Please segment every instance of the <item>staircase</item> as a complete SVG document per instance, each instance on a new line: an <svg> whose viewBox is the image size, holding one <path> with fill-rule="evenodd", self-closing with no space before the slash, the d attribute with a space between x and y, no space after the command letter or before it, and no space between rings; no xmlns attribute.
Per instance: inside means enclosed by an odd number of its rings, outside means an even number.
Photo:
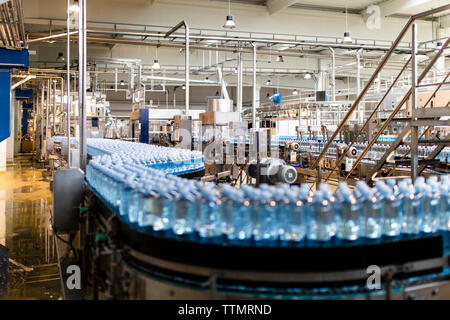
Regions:
<svg viewBox="0 0 450 320"><path fill-rule="evenodd" d="M411 176L413 180L426 168L426 163L432 161L449 142L450 136L445 137L445 140L437 141L438 146L428 158L421 162L419 167L418 152L419 139L434 126L450 125L450 120L439 120L443 116L450 116L450 101L445 106L433 107L428 106L433 97L446 82L450 75L449 72L440 83L421 85L421 83L449 45L450 37L448 37L440 49L435 51L434 55L419 75L417 56L419 52L417 37L417 20L435 14L450 10L450 4L448 4L410 17L408 21L364 88L358 96L341 123L331 137L311 168L316 169L334 140L340 133L362 101L366 94L389 60L406 33L411 29L412 39L412 48L410 57L376 106L359 131L358 137L365 131L380 107L407 68L411 63L412 75L412 85L379 129L347 174L345 180L349 178L389 124L393 121L397 121L396 117L399 111L411 97L412 101L412 108L411 117L407 119L401 119L408 122L396 140L386 152L371 171L366 180L370 183L380 172L387 163L392 163L391 159L396 150L400 146L411 136ZM426 86L436 86L435 91L423 108L417 108L417 89ZM325 179L326 182L333 174L345 157L341 156ZM418 133L419 127L426 127L424 132L419 138ZM344 155L357 141L353 141L345 150ZM397 163L404 163L405 156ZM394 167L388 174L392 174L395 169L395 162Z"/></svg>

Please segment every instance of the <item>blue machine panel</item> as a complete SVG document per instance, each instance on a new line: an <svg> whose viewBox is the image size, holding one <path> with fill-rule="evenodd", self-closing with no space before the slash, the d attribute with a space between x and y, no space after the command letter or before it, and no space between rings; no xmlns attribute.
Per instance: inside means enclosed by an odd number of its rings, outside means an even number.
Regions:
<svg viewBox="0 0 450 320"><path fill-rule="evenodd" d="M33 110L33 103L25 103L25 101L22 105L23 109L26 110L24 109L29 110Z"/></svg>
<svg viewBox="0 0 450 320"><path fill-rule="evenodd" d="M140 137L139 141L142 143L144 143L148 144L149 142L149 109L140 109L140 125L141 123Z"/></svg>
<svg viewBox="0 0 450 320"><path fill-rule="evenodd" d="M26 68L26 70L29 66L29 53L27 49L19 50L0 48L0 68L7 68L5 69L13 68Z"/></svg>
<svg viewBox="0 0 450 320"><path fill-rule="evenodd" d="M28 99L32 99L33 97L33 91L34 90L30 89L25 90L17 89L15 91L15 97L17 100Z"/></svg>
<svg viewBox="0 0 450 320"><path fill-rule="evenodd" d="M0 70L0 142L6 139L10 136L10 105L11 95L10 91L11 85L11 79L10 72L6 70Z"/></svg>

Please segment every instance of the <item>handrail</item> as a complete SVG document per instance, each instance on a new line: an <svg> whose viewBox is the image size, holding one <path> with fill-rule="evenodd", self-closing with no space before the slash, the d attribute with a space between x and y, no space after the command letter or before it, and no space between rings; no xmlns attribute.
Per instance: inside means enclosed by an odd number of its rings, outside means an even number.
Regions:
<svg viewBox="0 0 450 320"><path fill-rule="evenodd" d="M384 100L388 95L391 91L392 89L408 66L412 59L412 57L410 57L403 67L402 69L392 83L382 98L374 109L371 114L366 121L359 131L357 135L359 137L366 128L372 118L376 113ZM343 156L339 158L335 165L329 174L324 181L328 181L328 180L334 171L339 165L345 157L345 155L350 148L354 145L355 141L353 141L346 149Z"/></svg>
<svg viewBox="0 0 450 320"><path fill-rule="evenodd" d="M355 170L357 166L361 161L373 145L395 116L404 104L409 98L412 93L412 87L411 87L397 106L392 112L388 119L384 123L375 136L368 144L366 148L362 153L351 169L347 174L345 178L345 181L350 177L351 173ZM440 57L445 49L447 48L450 42L450 36L448 38L441 48L435 55L420 75L417 80L417 84L420 84L432 67Z"/></svg>
<svg viewBox="0 0 450 320"><path fill-rule="evenodd" d="M334 140L341 131L365 95L381 71L384 67L398 45L401 41L411 25L414 21L420 18L444 11L450 10L450 4L436 8L411 16L406 24L403 28L391 47L382 60L366 85L359 95L339 126L330 139L314 163L311 169L315 169L325 155Z"/></svg>

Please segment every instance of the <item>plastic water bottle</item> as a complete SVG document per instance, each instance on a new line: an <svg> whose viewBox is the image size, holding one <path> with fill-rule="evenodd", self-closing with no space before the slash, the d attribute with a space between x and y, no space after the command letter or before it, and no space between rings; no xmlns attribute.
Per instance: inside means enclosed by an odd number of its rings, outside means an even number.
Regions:
<svg viewBox="0 0 450 320"><path fill-rule="evenodd" d="M259 214L259 217L261 237L262 240L277 240L279 232L278 224L277 209L277 204L275 200L271 198L271 193L268 191L262 191L261 195L265 202L264 206L260 207L261 211Z"/></svg>
<svg viewBox="0 0 450 320"><path fill-rule="evenodd" d="M224 195L223 204L223 209L224 231L229 240L233 240L237 239L242 240L250 239L252 235L252 231L251 216L249 208L251 203L245 199L244 192L230 186L226 185L222 187L222 194Z"/></svg>
<svg viewBox="0 0 450 320"><path fill-rule="evenodd" d="M450 179L448 175L442 177L439 186L439 210L440 214L439 223L439 229L443 231L450 231L450 202L449 193L450 189L449 187Z"/></svg>
<svg viewBox="0 0 450 320"><path fill-rule="evenodd" d="M191 233L195 230L195 223L196 219L197 211L196 201L199 201L197 196L192 189L192 191L186 188L181 191L179 196L176 200L175 206L175 210L173 222L173 230L175 234L179 235Z"/></svg>
<svg viewBox="0 0 450 320"><path fill-rule="evenodd" d="M172 225L174 210L174 197L170 193L169 187L162 184L158 185L159 193L153 199L152 204L153 202L152 209L153 210L152 214L154 217L153 224L153 228L155 231L159 231L171 229Z"/></svg>
<svg viewBox="0 0 450 320"><path fill-rule="evenodd" d="M145 192L144 187L142 184L140 184L136 186L136 187L129 195L129 199L128 201L129 205L128 214L128 218L131 223L136 223L138 222L139 212L142 208L141 201L142 203L142 196Z"/></svg>
<svg viewBox="0 0 450 320"><path fill-rule="evenodd" d="M308 230L308 238L312 240L323 241L328 241L335 235L336 231L336 226L334 218L334 212L332 208L330 200L328 200L325 192L320 189L314 193L313 197L308 199L309 208L310 216Z"/></svg>
<svg viewBox="0 0 450 320"><path fill-rule="evenodd" d="M120 200L119 213L122 216L128 216L129 204L129 198L131 193L136 187L136 180L135 182L136 177L134 174L126 179L121 189L120 194L121 202Z"/></svg>
<svg viewBox="0 0 450 320"><path fill-rule="evenodd" d="M382 215L381 204L375 196L375 192L364 183L362 181L358 181L356 186L358 191L359 195L357 199L361 201L361 213L362 217L361 232L361 236L366 238L375 239L381 237L382 233Z"/></svg>
<svg viewBox="0 0 450 320"><path fill-rule="evenodd" d="M380 188L380 193L384 194L381 203L382 201L382 210L383 214L382 218L383 222L383 234L387 236L397 236L401 234L402 224L403 211L402 200L402 196L398 190L398 187L394 185L394 189L392 189L388 186L385 185Z"/></svg>
<svg viewBox="0 0 450 320"><path fill-rule="evenodd" d="M348 186L345 182L339 183L339 188L336 194L336 201L334 204L337 223L337 236L342 239L349 240L355 240L359 237L360 233L360 207Z"/></svg>
<svg viewBox="0 0 450 320"><path fill-rule="evenodd" d="M423 195L422 199L423 205L423 221L421 231L428 233L437 232L439 225L439 192L437 188L433 186L434 182L431 181L427 184L423 184L422 189Z"/></svg>
<svg viewBox="0 0 450 320"><path fill-rule="evenodd" d="M402 205L404 210L403 214L403 218L402 229L404 233L409 234L416 234L420 231L421 227L423 214L422 207L422 195L420 191L420 187L416 185L415 188L407 183L402 181L399 185L400 191L402 193L403 201Z"/></svg>
<svg viewBox="0 0 450 320"><path fill-rule="evenodd" d="M284 202L284 205L280 205L279 208L280 225L284 225L282 229L280 226L280 239L287 241L301 241L307 236L308 212L307 202L309 195L309 188L306 184L299 188L295 186L289 190L286 195L288 201Z"/></svg>
<svg viewBox="0 0 450 320"><path fill-rule="evenodd" d="M144 188L140 195L139 204L138 217L137 222L140 227L154 227L155 218L154 199L158 196L156 192L147 186L148 187Z"/></svg>
<svg viewBox="0 0 450 320"><path fill-rule="evenodd" d="M201 197L202 197L199 217L196 228L200 236L209 238L212 237L217 237L222 235L223 226L221 210L221 202L218 197L217 193L213 190L203 187L201 191Z"/></svg>

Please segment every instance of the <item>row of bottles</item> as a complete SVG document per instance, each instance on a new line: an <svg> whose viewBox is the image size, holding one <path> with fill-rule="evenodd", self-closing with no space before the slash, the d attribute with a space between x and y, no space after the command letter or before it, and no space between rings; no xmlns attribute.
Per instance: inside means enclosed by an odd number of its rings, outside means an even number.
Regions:
<svg viewBox="0 0 450 320"><path fill-rule="evenodd" d="M392 180L377 182L375 187L371 188L360 181L352 191L346 183L340 183L336 192L332 193L327 184L321 184L316 192L312 192L307 184L299 186L279 185L274 186L262 185L258 189L244 184L240 189L228 185L218 186L181 178L171 174L171 167L160 165L156 167L148 166L146 161L140 162L139 151L132 157L118 147L111 147L115 142L97 142L95 147L100 150L105 147L105 154L90 161L87 170L87 180L91 187L118 213L133 225L159 231L171 231L176 235L198 234L202 238L226 237L230 240L300 241L306 239L317 241L327 241L336 238L352 241L363 238L377 239L383 236L396 236L403 234L433 233L441 230L450 231L449 176L431 177L427 181L419 176L414 186L408 178L397 183ZM163 151L159 150L152 157L162 156ZM164 162L172 157L167 156L159 160ZM168 153L173 149L165 148Z"/></svg>
<svg viewBox="0 0 450 320"><path fill-rule="evenodd" d="M145 167L152 168L176 175L183 174L200 170L204 168L203 154L198 151L191 151L184 149L162 147L160 146L123 141L119 140L97 139L88 139L87 144L87 153L93 157L107 155L111 155L111 160L114 164L123 163L131 163Z"/></svg>

